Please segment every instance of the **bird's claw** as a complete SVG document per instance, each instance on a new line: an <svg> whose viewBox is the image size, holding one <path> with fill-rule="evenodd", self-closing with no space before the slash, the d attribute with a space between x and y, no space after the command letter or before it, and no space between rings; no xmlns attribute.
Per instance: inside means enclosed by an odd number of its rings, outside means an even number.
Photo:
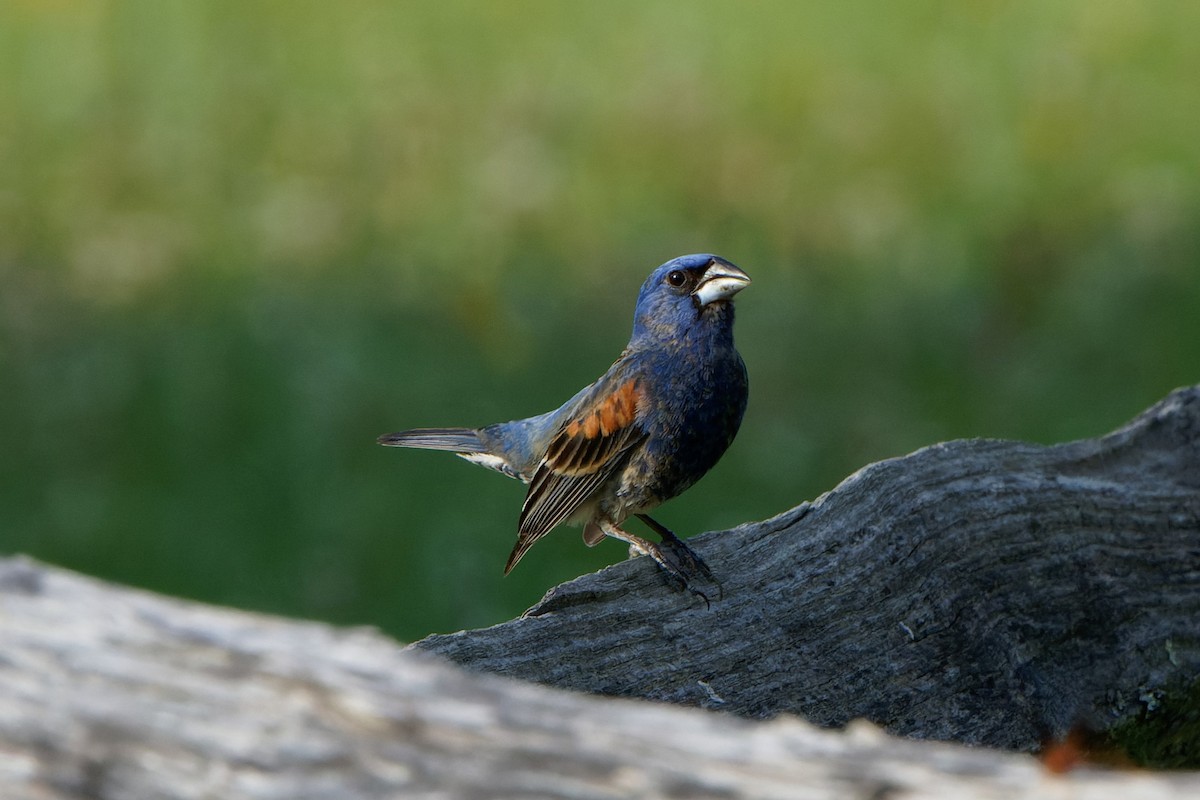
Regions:
<svg viewBox="0 0 1200 800"><path fill-rule="evenodd" d="M708 566L684 541L663 525L647 515L639 513L637 516L660 537L661 541L657 547L651 546L649 553L664 571L669 582L675 584L678 589L685 589L704 600L707 607L711 607L709 596L692 585L698 577L717 587L717 599L723 599L723 586Z"/></svg>
<svg viewBox="0 0 1200 800"><path fill-rule="evenodd" d="M663 538L661 543L651 548L649 554L662 569L668 581L678 589L688 591L704 600L707 607L712 607L709 595L697 588L695 584L706 582L716 587L718 600L723 598L723 588L707 564L689 547L680 539L673 535Z"/></svg>

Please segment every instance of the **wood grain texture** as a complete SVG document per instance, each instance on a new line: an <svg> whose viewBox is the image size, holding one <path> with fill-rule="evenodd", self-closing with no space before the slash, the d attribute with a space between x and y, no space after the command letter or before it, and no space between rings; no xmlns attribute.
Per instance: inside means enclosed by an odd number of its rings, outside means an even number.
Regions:
<svg viewBox="0 0 1200 800"><path fill-rule="evenodd" d="M788 712L830 727L863 717L896 734L1028 750L1080 723L1101 731L1139 712L1168 689L1200 678L1200 387L1178 390L1119 430L1101 438L1054 446L990 440L953 441L868 466L819 499L764 522L696 537L691 542L724 584L724 597L709 609L690 595L672 591L648 559L635 559L557 587L523 617L491 628L428 638L413 646L475 669L592 693L648 698L760 717Z"/></svg>

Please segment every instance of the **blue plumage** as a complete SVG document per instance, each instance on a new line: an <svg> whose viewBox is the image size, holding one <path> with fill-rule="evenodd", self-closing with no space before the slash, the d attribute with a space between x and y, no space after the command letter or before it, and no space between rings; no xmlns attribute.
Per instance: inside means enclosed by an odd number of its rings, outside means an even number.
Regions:
<svg viewBox="0 0 1200 800"><path fill-rule="evenodd" d="M475 429L461 428L418 429L379 437L384 445L448 450L530 484L518 526L518 538L505 569L508 573L532 544L563 521L584 525L584 540L591 546L607 535L626 541L633 549L649 555L685 586L699 576L712 577L701 561L670 532L645 514L691 486L715 464L735 437L747 403L748 381L745 367L733 344L733 296L750 282L749 276L728 261L711 254L676 257L654 270L639 291L630 343L606 374L551 413ZM636 514L664 539L657 545L625 531L621 524Z"/></svg>

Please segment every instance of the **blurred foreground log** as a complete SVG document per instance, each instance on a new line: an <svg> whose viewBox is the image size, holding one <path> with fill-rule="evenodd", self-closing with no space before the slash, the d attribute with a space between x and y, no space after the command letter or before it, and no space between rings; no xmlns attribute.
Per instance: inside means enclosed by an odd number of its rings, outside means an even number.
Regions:
<svg viewBox="0 0 1200 800"><path fill-rule="evenodd" d="M368 630L347 630L208 607L120 588L20 558L0 560L0 794L5 800L189 798L319 800L367 798L745 798L945 797L966 798L1063 797L1101 799L1196 797L1200 791L1200 774L1111 773L1086 769L1056 777L1026 755L891 738L864 722L832 733L787 716L767 723L663 704L599 698L464 671L438 659L401 651L393 642Z"/></svg>
<svg viewBox="0 0 1200 800"><path fill-rule="evenodd" d="M865 716L895 732L1023 749L1080 721L1097 730L1137 714L1200 675L1200 388L1177 392L1123 429L1103 439L1048 448L1008 442L954 442L865 468L828 495L773 520L699 538L695 544L724 582L725 596L707 609L692 596L671 591L645 559L629 561L557 588L524 618L493 628L428 639L416 646L482 668L599 693L645 696L763 716L793 710L825 725ZM4 799L73 798L666 797L1200 797L1200 774L1105 773L1086 769L1055 777L1026 755L893 738L862 722L839 732L819 730L788 715L767 723L669 705L595 697L469 672L419 652L405 652L381 635L207 607L118 587L18 558L0 560L0 785Z"/></svg>
<svg viewBox="0 0 1200 800"><path fill-rule="evenodd" d="M1011 441L969 440L939 444L861 469L828 494L771 520L694 538L690 542L722 581L725 595L709 609L695 597L669 589L651 561L635 559L557 587L522 618L487 629L427 638L413 646L477 669L576 690L656 699L762 717L788 712L829 727L864 717L897 734L1029 751L1079 725L1102 732L1155 708L1168 694L1200 684L1200 387L1178 390L1119 430L1101 438L1048 447ZM1190 763L1200 761L1198 740Z"/></svg>

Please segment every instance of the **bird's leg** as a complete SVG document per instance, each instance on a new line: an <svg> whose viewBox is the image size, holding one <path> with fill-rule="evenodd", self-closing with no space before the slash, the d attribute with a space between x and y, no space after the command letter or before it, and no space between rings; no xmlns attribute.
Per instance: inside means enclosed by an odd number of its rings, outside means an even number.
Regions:
<svg viewBox="0 0 1200 800"><path fill-rule="evenodd" d="M687 564L689 569L701 575L716 586L718 590L718 599L723 598L723 587L707 565L684 541L663 525L647 515L639 513L638 518L660 536L661 546L672 551L676 560Z"/></svg>
<svg viewBox="0 0 1200 800"><path fill-rule="evenodd" d="M628 532L612 524L601 523L604 531L608 535L626 542L632 551L650 556L663 570L670 580L678 584L679 588L687 589L703 599L708 606L708 596L693 587L692 583L698 578L704 578L715 581L707 567L684 545L682 551L671 545L666 538L663 543L666 547L651 542Z"/></svg>

